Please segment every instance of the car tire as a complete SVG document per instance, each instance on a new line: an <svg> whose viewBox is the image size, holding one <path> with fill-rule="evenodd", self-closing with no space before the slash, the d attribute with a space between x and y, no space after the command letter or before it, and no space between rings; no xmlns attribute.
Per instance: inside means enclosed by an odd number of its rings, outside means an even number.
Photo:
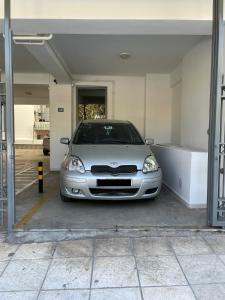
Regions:
<svg viewBox="0 0 225 300"><path fill-rule="evenodd" d="M60 191L60 197L63 202L71 202L71 198L67 197L63 195L62 194Z"/></svg>
<svg viewBox="0 0 225 300"><path fill-rule="evenodd" d="M43 152L44 156L48 156L49 152L49 150L44 149Z"/></svg>

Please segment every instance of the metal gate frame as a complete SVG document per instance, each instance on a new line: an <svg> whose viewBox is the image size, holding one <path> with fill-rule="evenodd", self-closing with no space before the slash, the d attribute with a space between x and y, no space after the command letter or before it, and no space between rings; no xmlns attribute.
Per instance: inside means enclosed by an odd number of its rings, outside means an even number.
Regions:
<svg viewBox="0 0 225 300"><path fill-rule="evenodd" d="M223 42L223 0L213 0L213 21L212 44L211 82L210 97L209 128L208 159L208 180L207 217L208 225L225 227L225 202L224 191L221 197L220 189L225 190L225 137L222 141L222 107L221 88L223 92L225 89L222 85L223 61L223 51L224 47ZM8 232L11 232L15 223L15 161L14 138L14 110L13 87L12 49L12 34L10 16L10 0L4 0L5 9L4 24L4 29L5 41L4 45L5 53L5 76L6 98L6 134L7 168L7 206ZM221 161L223 164L222 173L221 171ZM223 179L221 182L221 175Z"/></svg>
<svg viewBox="0 0 225 300"><path fill-rule="evenodd" d="M225 97L223 97L224 86L223 85L223 67L224 33L223 8L223 0L213 0L213 17L212 40L212 50L211 73L210 101L209 122L208 161L208 176L207 211L208 225L213 226L225 227L225 141L224 118L224 103Z"/></svg>
<svg viewBox="0 0 225 300"><path fill-rule="evenodd" d="M5 69L5 93L6 103L5 120L6 146L6 185L7 219L7 226L8 232L11 232L15 223L15 161L14 138L14 108L13 85L13 78L12 55L12 34L10 13L11 9L10 4L10 0L5 0L4 3L4 47Z"/></svg>

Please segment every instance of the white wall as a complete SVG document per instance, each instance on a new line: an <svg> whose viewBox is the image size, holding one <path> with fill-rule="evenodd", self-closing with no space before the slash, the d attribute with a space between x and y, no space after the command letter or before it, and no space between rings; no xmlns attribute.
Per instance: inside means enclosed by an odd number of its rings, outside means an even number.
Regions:
<svg viewBox="0 0 225 300"><path fill-rule="evenodd" d="M207 39L198 44L183 58L182 67L182 90L181 113L181 143L183 146L194 147L205 150L207 149L208 139L207 131L209 123L209 108L210 86L211 51L211 41Z"/></svg>
<svg viewBox="0 0 225 300"><path fill-rule="evenodd" d="M148 138L153 138L156 143L171 143L171 119L172 115L171 100L170 76L161 74L146 74L146 97L145 120L145 136Z"/></svg>
<svg viewBox="0 0 225 300"><path fill-rule="evenodd" d="M34 115L34 105L15 105L14 107L15 121L15 139L16 143L32 143L33 141L33 135Z"/></svg>
<svg viewBox="0 0 225 300"><path fill-rule="evenodd" d="M107 101L113 101L107 105L112 108L108 117L116 119L128 120L134 123L135 126L137 127L141 134L144 134L144 115L145 93L145 76L84 76L74 75L75 82L81 82L94 85L98 86L100 84L104 86L104 81L106 86L110 82L112 86L112 97L108 98ZM75 114L75 107L74 112Z"/></svg>
<svg viewBox="0 0 225 300"><path fill-rule="evenodd" d="M115 119L128 120L135 124L135 125L139 130L142 135L144 135L144 113L145 91L145 77L116 77L115 80L114 108L114 115Z"/></svg>
<svg viewBox="0 0 225 300"><path fill-rule="evenodd" d="M207 150L208 144L208 138L207 131L209 123L209 109L210 87L211 52L211 40L205 38L194 47L183 57L182 61L175 70L171 74L172 100L172 142L175 144L179 144L186 147L196 148L202 150Z"/></svg>
<svg viewBox="0 0 225 300"><path fill-rule="evenodd" d="M172 144L176 145L180 145L181 139L181 134L180 130L181 126L181 106L182 86L182 81L179 81L174 87L173 85L172 94L172 117L171 136L171 140Z"/></svg>

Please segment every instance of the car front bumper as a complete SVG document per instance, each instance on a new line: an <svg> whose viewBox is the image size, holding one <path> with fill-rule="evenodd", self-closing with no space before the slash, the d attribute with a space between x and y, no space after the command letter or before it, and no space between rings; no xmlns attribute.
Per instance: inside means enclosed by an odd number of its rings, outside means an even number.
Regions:
<svg viewBox="0 0 225 300"><path fill-rule="evenodd" d="M62 169L60 173L60 190L62 195L67 197L76 199L109 200L132 200L139 199L152 198L156 197L159 193L161 188L162 178L162 173L160 167L157 171L146 174L139 170L136 174L129 174L123 175L113 176L109 174L93 174L89 171L86 171L85 174L79 174ZM99 187L97 184L98 179L108 180L106 179L115 180L125 180L123 179L131 180L131 186L103 186Z"/></svg>

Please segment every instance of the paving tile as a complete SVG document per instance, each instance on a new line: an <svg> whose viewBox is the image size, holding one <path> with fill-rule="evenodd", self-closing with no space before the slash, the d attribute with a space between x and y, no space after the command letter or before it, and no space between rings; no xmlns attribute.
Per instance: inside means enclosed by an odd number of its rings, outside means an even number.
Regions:
<svg viewBox="0 0 225 300"><path fill-rule="evenodd" d="M173 255L172 249L171 248L166 238L160 237L152 237L150 238L137 238L133 240L134 246L134 251L137 256L141 256L158 255Z"/></svg>
<svg viewBox="0 0 225 300"><path fill-rule="evenodd" d="M78 257L80 258L53 259L53 260L45 280L43 287L44 290L51 289L68 289L85 288L89 288L90 286L92 259L88 258Z"/></svg>
<svg viewBox="0 0 225 300"><path fill-rule="evenodd" d="M101 257L95 258L94 264L93 275L92 287L96 288L107 287L125 287L138 286L138 282L137 271L135 267L135 262L133 257L129 256L127 257Z"/></svg>
<svg viewBox="0 0 225 300"><path fill-rule="evenodd" d="M169 240L174 250L177 255L189 255L206 254L210 254L213 252L212 251L208 245L206 243L201 237L170 237Z"/></svg>
<svg viewBox="0 0 225 300"><path fill-rule="evenodd" d="M225 235L221 235L223 234L219 235L212 235L203 237L205 238L205 239L210 245L215 252L215 253L220 254L225 254Z"/></svg>
<svg viewBox="0 0 225 300"><path fill-rule="evenodd" d="M5 243L0 243L0 261L8 260L12 258L11 257L15 254L16 250L18 247L18 245Z"/></svg>
<svg viewBox="0 0 225 300"><path fill-rule="evenodd" d="M93 248L93 240L89 239L85 240L81 240L67 241L59 242L57 245L54 257L57 258L63 258L70 257L70 258L82 256L92 256Z"/></svg>
<svg viewBox="0 0 225 300"><path fill-rule="evenodd" d="M225 285L223 284L209 284L207 285L193 285L192 288L197 298L197 300L224 300L225 298Z"/></svg>
<svg viewBox="0 0 225 300"><path fill-rule="evenodd" d="M95 249L95 256L121 256L132 255L131 244L130 239L126 238L112 238L108 239L98 239L96 240Z"/></svg>
<svg viewBox="0 0 225 300"><path fill-rule="evenodd" d="M156 287L144 288L142 289L143 293L144 300L182 300L194 300L196 299L190 287L188 286L178 286L174 287L170 286L172 287Z"/></svg>
<svg viewBox="0 0 225 300"><path fill-rule="evenodd" d="M38 291L23 291L21 292L0 292L0 299L3 300L35 300L37 299Z"/></svg>
<svg viewBox="0 0 225 300"><path fill-rule="evenodd" d="M0 276L2 272L3 272L9 261L0 261Z"/></svg>
<svg viewBox="0 0 225 300"><path fill-rule="evenodd" d="M216 255L201 255L193 256L195 255L191 256L178 256L178 258L185 274L189 282L189 283L193 284L216 283L225 282L225 266Z"/></svg>
<svg viewBox="0 0 225 300"><path fill-rule="evenodd" d="M91 291L91 296L90 300L141 300L141 297L139 288L116 288L112 289L96 289Z"/></svg>
<svg viewBox="0 0 225 300"><path fill-rule="evenodd" d="M39 294L38 300L53 300L51 299L58 300L88 300L89 298L89 290L61 290L59 291L41 291L40 296Z"/></svg>
<svg viewBox="0 0 225 300"><path fill-rule="evenodd" d="M16 252L14 256L13 255L13 259L37 259L52 258L52 257L54 250L54 244L52 243L34 243L30 244L22 244Z"/></svg>
<svg viewBox="0 0 225 300"><path fill-rule="evenodd" d="M156 286L183 285L187 284L186 280L180 267L175 257L171 256L151 256L147 257L137 257L137 265L139 273L140 280L142 286Z"/></svg>
<svg viewBox="0 0 225 300"><path fill-rule="evenodd" d="M50 260L17 260L11 261L0 278L0 291L14 291L31 290L35 290L39 289L42 283L48 268Z"/></svg>
<svg viewBox="0 0 225 300"><path fill-rule="evenodd" d="M224 262L225 265L225 255L219 255L220 259Z"/></svg>

